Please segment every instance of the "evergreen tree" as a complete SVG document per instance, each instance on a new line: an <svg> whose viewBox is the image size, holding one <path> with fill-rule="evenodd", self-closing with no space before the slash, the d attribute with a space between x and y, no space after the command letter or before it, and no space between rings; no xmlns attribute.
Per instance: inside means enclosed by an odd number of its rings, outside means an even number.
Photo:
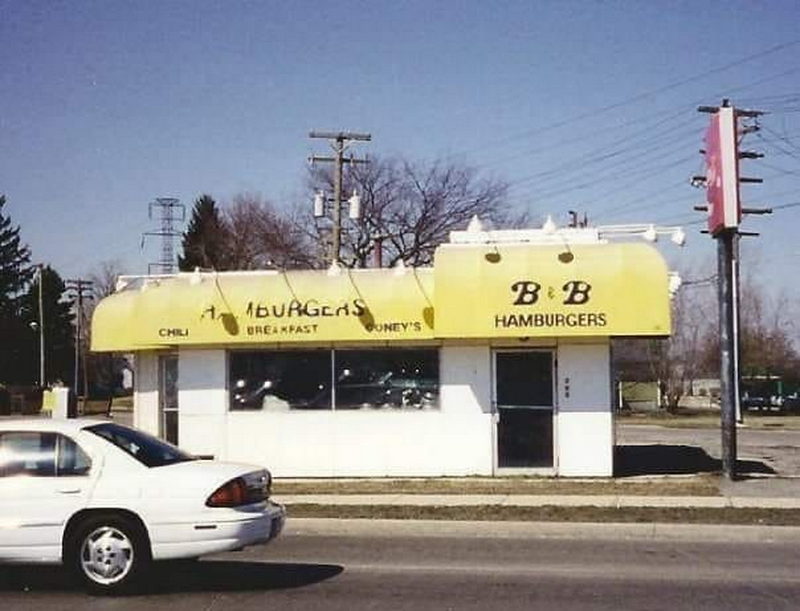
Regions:
<svg viewBox="0 0 800 611"><path fill-rule="evenodd" d="M5 195L0 195L0 384L17 382L21 364L24 360L24 353L30 345L35 334L20 315L21 298L34 270L30 263L30 250L21 242L19 227L12 226L10 218L4 215L3 210L6 200Z"/></svg>
<svg viewBox="0 0 800 611"><path fill-rule="evenodd" d="M220 271L228 269L227 242L227 225L221 216L215 200L209 195L205 194L198 198L195 202L188 228L184 233L182 239L183 256L179 256L179 270L184 271L190 271L198 267L202 269L212 269Z"/></svg>
<svg viewBox="0 0 800 611"><path fill-rule="evenodd" d="M20 228L12 226L10 218L4 215L3 210L6 200L5 195L0 195L0 319L16 316L19 304L19 299L33 274L33 268L30 264L30 249L20 240Z"/></svg>

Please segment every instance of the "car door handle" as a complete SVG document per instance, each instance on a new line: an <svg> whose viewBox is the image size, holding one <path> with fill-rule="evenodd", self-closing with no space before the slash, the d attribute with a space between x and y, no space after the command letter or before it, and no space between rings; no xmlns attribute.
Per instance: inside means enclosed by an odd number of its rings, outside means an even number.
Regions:
<svg viewBox="0 0 800 611"><path fill-rule="evenodd" d="M57 491L61 494L77 494L81 492L81 488L66 488L64 489L60 489Z"/></svg>

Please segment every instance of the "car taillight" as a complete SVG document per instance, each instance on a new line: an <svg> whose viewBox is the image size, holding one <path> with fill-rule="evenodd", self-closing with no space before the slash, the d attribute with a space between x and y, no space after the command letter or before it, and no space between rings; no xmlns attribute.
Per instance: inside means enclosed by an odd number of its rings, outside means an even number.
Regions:
<svg viewBox="0 0 800 611"><path fill-rule="evenodd" d="M207 507L234 507L263 502L269 498L271 485L271 474L265 470L251 472L233 479L221 486L209 496L206 502Z"/></svg>
<svg viewBox="0 0 800 611"><path fill-rule="evenodd" d="M247 504L251 501L248 500L248 493L246 484L242 478L236 478L219 487L207 500L205 504L209 507L235 507Z"/></svg>

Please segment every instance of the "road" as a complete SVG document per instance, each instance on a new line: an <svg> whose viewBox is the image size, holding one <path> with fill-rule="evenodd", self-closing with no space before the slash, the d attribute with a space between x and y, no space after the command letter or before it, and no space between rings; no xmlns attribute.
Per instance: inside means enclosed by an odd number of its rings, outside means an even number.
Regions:
<svg viewBox="0 0 800 611"><path fill-rule="evenodd" d="M143 595L114 599L93 598L72 587L58 570L41 568L30 570L4 568L0 576L0 608L37 611L63 608L130 610L151 608L175 611L206 609L259 609L391 610L494 609L649 609L707 609L796 609L800 604L800 548L796 541L770 542L737 541L733 533L730 541L662 540L608 536L573 538L546 537L534 530L482 533L480 524L472 535L443 524L437 532L408 533L408 523L400 530L374 522L342 534L334 521L321 529L307 528L302 521L288 524L286 535L271 546L160 569L148 591Z"/></svg>

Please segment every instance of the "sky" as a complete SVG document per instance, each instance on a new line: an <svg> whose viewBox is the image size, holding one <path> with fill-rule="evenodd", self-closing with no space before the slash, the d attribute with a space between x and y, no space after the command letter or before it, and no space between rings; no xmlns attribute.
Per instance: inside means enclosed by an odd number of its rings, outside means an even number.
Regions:
<svg viewBox="0 0 800 611"><path fill-rule="evenodd" d="M199 194L209 193L223 205L239 193L255 193L282 207L311 200L303 185L309 155L330 153L325 141L308 139L309 130L371 132L372 142L357 145L359 155L399 155L414 161L452 160L510 184L509 206L528 215L535 226L549 215L564 225L573 209L597 225L636 223L682 226L689 237L685 248L659 242L669 263L691 281L713 272L715 241L700 233L705 217L691 208L704 202L704 192L690 186L690 176L704 173L700 151L709 117L695 109L729 98L736 107L767 111L759 120L761 131L746 136L741 147L766 153L764 160L743 161L744 174L766 180L742 189L745 206L776 208L772 216L746 216L742 228L762 235L744 239L742 269L773 294L800 300L796 277L800 254L796 231L800 217L800 7L798 0L620 1L563 0L559 1L379 0L361 2L154 0L140 2L0 0L0 193L8 196L5 211L30 247L33 261L52 265L64 278L86 277L108 261L128 273L143 273L162 255L160 238L142 234L160 229L159 219L148 217L149 204L159 197L177 197L189 210Z"/></svg>

